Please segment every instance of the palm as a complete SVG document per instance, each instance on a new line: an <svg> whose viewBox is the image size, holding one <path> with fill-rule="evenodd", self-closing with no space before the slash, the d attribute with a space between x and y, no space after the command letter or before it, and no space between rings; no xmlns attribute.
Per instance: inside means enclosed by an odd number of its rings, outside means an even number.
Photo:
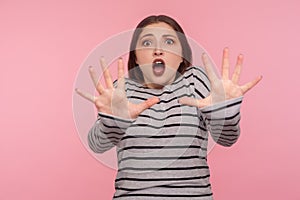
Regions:
<svg viewBox="0 0 300 200"><path fill-rule="evenodd" d="M229 77L229 61L228 50L226 47L223 52L222 69L222 76L220 80L213 71L212 65L208 58L206 54L203 54L203 61L209 80L211 84L211 91L209 95L204 99L184 98L180 99L180 103L193 106L202 107L209 106L216 103L242 96L248 91L252 88L260 81L262 77L260 76L253 80L254 81L249 82L244 85L239 85L238 83L240 76L241 67L242 67L243 56L239 54L237 61L234 72L231 79Z"/></svg>
<svg viewBox="0 0 300 200"><path fill-rule="evenodd" d="M120 58L118 64L118 82L117 87L114 87L110 74L103 59L101 59L101 64L105 81L107 88L104 88L98 80L95 73L93 68L91 66L89 71L94 84L99 95L97 98L87 93L85 93L77 89L78 94L90 101L94 103L98 111L111 115L123 118L129 119L133 119L137 117L142 111L150 107L160 100L156 97L151 98L139 104L134 104L128 101L125 91L124 69L123 62Z"/></svg>

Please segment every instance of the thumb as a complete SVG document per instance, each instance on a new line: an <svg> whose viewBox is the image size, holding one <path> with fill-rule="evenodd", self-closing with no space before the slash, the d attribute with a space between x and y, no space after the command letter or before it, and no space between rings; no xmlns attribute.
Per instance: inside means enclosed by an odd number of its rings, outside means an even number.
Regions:
<svg viewBox="0 0 300 200"><path fill-rule="evenodd" d="M149 108L160 101L161 100L157 97L152 97L139 104L137 106L136 112L137 112L136 114L138 115L145 110Z"/></svg>
<svg viewBox="0 0 300 200"><path fill-rule="evenodd" d="M192 106L200 108L205 107L207 105L206 101L207 101L206 97L205 99L199 99L188 97L183 97L181 98L177 101L181 104L185 105Z"/></svg>

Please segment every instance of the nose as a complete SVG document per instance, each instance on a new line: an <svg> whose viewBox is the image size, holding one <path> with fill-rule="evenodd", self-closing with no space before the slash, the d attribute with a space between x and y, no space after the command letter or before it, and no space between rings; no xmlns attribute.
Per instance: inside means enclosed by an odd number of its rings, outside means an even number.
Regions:
<svg viewBox="0 0 300 200"><path fill-rule="evenodd" d="M154 48L154 51L153 52L154 56L160 56L164 54L163 50L159 47Z"/></svg>

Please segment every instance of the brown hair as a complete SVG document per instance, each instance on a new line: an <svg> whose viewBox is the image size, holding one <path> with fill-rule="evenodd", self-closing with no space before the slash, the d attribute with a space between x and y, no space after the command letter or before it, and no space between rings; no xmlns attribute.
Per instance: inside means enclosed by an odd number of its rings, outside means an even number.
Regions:
<svg viewBox="0 0 300 200"><path fill-rule="evenodd" d="M175 30L181 44L182 48L182 54L183 62L181 62L179 67L177 71L180 73L178 74L183 74L187 67L191 65L192 59L192 52L189 44L182 28L181 27L175 20L168 16L164 15L157 15L159 16L151 15L153 16L149 16L141 21L137 26L133 34L130 46L130 51L129 55L128 66L129 78L137 81L143 83L144 81L143 75L141 70L136 62L136 56L135 51L137 43L137 41L144 27L148 26L148 25L156 23L163 22L169 25Z"/></svg>

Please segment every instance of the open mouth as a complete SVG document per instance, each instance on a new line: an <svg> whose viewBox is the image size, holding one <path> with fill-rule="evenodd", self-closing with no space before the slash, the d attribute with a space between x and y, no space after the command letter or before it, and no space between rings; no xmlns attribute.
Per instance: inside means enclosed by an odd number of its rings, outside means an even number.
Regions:
<svg viewBox="0 0 300 200"><path fill-rule="evenodd" d="M154 75L159 76L163 75L163 74L165 70L165 64L163 60L161 59L155 59L152 64L152 67Z"/></svg>

